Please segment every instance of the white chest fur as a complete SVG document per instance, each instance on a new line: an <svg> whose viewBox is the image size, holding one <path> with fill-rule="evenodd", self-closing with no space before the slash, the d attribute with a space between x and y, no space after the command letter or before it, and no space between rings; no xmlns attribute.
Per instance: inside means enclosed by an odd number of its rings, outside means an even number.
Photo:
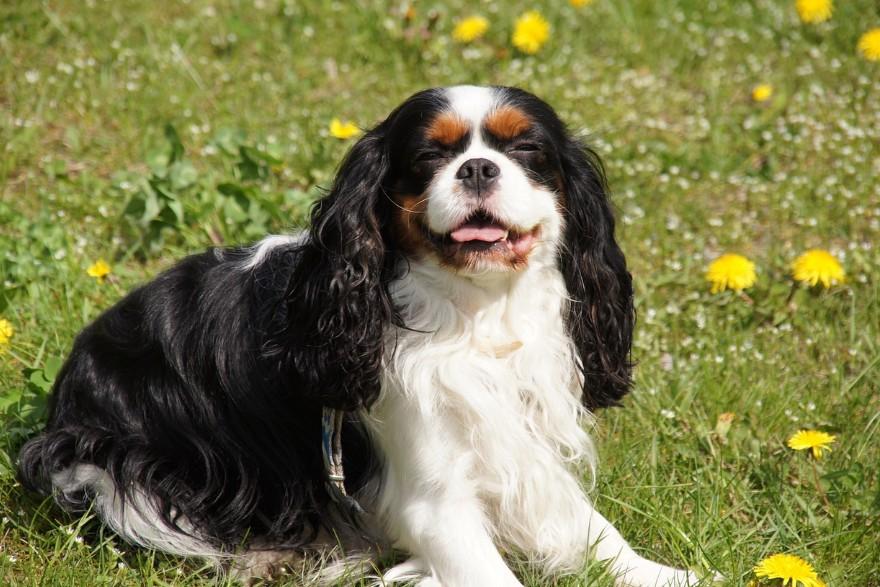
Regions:
<svg viewBox="0 0 880 587"><path fill-rule="evenodd" d="M387 463L380 509L392 538L406 548L413 539L412 520L398 524L400 506L420 497L449 501L477 500L487 528L500 545L535 555L554 567L578 566L585 542L584 493L573 472L577 461L594 468L594 448L583 426L588 417L580 405L580 379L562 317L565 287L555 268L532 268L513 276L478 283L459 278L439 268L414 264L407 276L395 284L393 295L409 329L397 332L396 340L390 345L381 398L371 412L370 425Z"/></svg>

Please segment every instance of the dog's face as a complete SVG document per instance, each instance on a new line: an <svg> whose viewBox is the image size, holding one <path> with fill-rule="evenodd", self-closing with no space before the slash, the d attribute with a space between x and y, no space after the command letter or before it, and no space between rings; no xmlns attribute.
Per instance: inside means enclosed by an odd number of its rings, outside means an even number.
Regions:
<svg viewBox="0 0 880 587"><path fill-rule="evenodd" d="M458 273L510 272L523 269L538 249L554 249L562 230L563 185L557 150L560 129L546 123L548 106L525 92L502 88L459 86L415 95L389 117L390 172L384 187L396 206L391 212L392 234L409 256L426 257Z"/></svg>
<svg viewBox="0 0 880 587"><path fill-rule="evenodd" d="M590 407L612 405L628 390L630 369L629 355L633 323L632 285L623 254L614 237L614 222L601 163L595 153L571 136L552 108L537 97L517 88L459 86L426 90L413 95L355 144L342 164L330 192L313 207L308 238L288 293L291 315L314 317L310 323L296 325L306 338L293 340L296 347L315 353L301 361L314 364L315 374L331 369L353 375L338 385L339 405L368 405L378 392L387 323L405 324L388 286L413 266L402 260L434 263L453 274L476 281L475 276L507 277L532 266L557 271L566 288L564 319L584 377L585 403Z"/></svg>

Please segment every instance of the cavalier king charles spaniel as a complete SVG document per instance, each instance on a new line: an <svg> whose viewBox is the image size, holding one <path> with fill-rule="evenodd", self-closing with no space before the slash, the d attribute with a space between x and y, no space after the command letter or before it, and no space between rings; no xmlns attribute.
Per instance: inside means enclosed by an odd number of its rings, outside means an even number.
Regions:
<svg viewBox="0 0 880 587"><path fill-rule="evenodd" d="M550 105L516 88L459 86L418 92L362 137L348 153L328 194L315 204L307 232L269 237L249 248L216 248L187 258L122 299L79 334L55 385L47 427L21 449L20 478L26 486L52 496L67 509L94 508L103 522L130 543L178 555L206 557L224 568L259 574L272 562L323 556L325 565L312 580L327 582L367 572L388 553L405 554L376 580L448 587L509 587L522 585L504 559L521 559L549 576L580 571L588 554L606 563L620 586L697 585L697 576L641 558L592 504L580 480L595 469L596 451L587 431L593 409L617 404L630 387L634 309L631 277L618 244L602 166L597 156L573 138Z"/></svg>

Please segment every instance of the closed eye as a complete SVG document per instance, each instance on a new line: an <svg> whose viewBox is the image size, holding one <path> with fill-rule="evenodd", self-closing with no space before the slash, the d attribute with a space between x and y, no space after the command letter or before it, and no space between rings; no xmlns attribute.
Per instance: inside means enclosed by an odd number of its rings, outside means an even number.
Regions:
<svg viewBox="0 0 880 587"><path fill-rule="evenodd" d="M419 162L436 160L448 158L445 153L438 151L426 151L421 153L416 156L415 161Z"/></svg>
<svg viewBox="0 0 880 587"><path fill-rule="evenodd" d="M513 152L527 152L538 151L541 149L539 145L535 143L524 142L512 145L509 150Z"/></svg>

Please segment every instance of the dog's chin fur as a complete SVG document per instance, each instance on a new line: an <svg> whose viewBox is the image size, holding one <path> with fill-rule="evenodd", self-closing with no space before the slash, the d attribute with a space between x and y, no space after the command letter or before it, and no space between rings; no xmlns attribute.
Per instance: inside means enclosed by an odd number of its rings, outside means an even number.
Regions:
<svg viewBox="0 0 880 587"><path fill-rule="evenodd" d="M512 88L457 87L416 93L353 147L327 196L316 204L308 233L269 237L250 248L213 250L190 257L132 293L81 332L56 382L46 430L23 446L19 466L21 482L74 511L93 507L105 524L130 543L175 554L205 558L241 577L275 573L284 566L307 582L328 583L373 572L376 559L404 554L410 558L377 575L378 582L417 580L421 586L519 586L504 557L522 558L549 575L579 571L589 553L609 562L621 585L695 584L695 576L640 558L590 503L581 480L595 475L596 455L589 433L592 409L616 404L629 388L633 313L631 280L618 245L599 160L570 137L551 108L532 95ZM331 499L321 453L321 412L328 407L346 412L342 433L346 489L365 508L363 515L345 511ZM527 249L507 241L506 227L530 227L538 237ZM500 173L466 183L460 169L477 159ZM430 234L465 242L466 256L439 253ZM475 214L492 224L468 224Z"/></svg>

